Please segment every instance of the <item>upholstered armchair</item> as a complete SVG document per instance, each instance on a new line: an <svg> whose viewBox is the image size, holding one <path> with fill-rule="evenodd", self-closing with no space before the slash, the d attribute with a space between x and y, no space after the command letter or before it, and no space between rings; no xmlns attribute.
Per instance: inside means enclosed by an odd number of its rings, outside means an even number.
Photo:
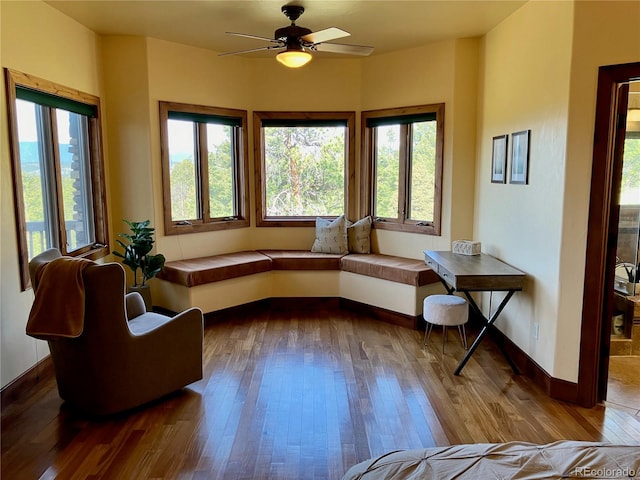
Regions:
<svg viewBox="0 0 640 480"><path fill-rule="evenodd" d="M199 309L193 308L172 317L146 311L142 297L137 293L125 294L125 271L119 263L98 264L91 261L80 273L84 290L84 317L80 323L80 330L73 336L38 336L47 340L50 348L60 397L73 406L93 415L105 415L130 409L164 396L202 378L203 316ZM33 288L36 293L35 307L38 302L38 294L46 281L51 282L51 276L40 275L39 269L46 268L49 263L62 256L56 249L50 249L33 258L29 265ZM53 282L46 289L63 298L70 297L69 291ZM50 312L45 309L44 321L48 321L47 315L55 315L56 310L53 306Z"/></svg>

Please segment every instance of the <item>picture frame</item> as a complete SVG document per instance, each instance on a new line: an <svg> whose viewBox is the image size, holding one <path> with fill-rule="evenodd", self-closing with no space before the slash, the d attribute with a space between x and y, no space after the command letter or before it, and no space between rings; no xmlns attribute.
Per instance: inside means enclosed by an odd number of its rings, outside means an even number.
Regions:
<svg viewBox="0 0 640 480"><path fill-rule="evenodd" d="M528 184L530 141L530 130L516 132L511 134L512 139L511 158L510 183L513 184Z"/></svg>
<svg viewBox="0 0 640 480"><path fill-rule="evenodd" d="M508 134L493 137L492 163L491 172L491 183L499 183L503 184L506 183L507 173Z"/></svg>

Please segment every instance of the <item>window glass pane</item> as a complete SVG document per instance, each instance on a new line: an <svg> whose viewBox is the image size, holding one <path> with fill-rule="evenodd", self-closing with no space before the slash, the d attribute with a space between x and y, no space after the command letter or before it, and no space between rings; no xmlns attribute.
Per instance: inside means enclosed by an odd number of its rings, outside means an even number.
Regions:
<svg viewBox="0 0 640 480"><path fill-rule="evenodd" d="M345 151L347 127L341 126L264 127L265 154L266 216L337 216L344 213L345 203Z"/></svg>
<svg viewBox="0 0 640 480"><path fill-rule="evenodd" d="M630 205L628 204L640 205L640 136L631 135L628 130L624 145L622 182L621 184L620 201L620 205Z"/></svg>
<svg viewBox="0 0 640 480"><path fill-rule="evenodd" d="M67 241L67 251L72 251L95 243L95 230L93 220L93 210L91 184L91 171L89 149L89 143L88 120L86 116L57 109L56 116L63 202L63 208Z"/></svg>
<svg viewBox="0 0 640 480"><path fill-rule="evenodd" d="M224 125L208 123L207 128L207 138L209 189L209 202L210 218L216 218L229 217L238 215L234 200L234 190L235 178L233 154L232 150L233 142L233 127Z"/></svg>
<svg viewBox="0 0 640 480"><path fill-rule="evenodd" d="M195 126L193 122L177 120L168 120L168 133L171 205L171 215L172 221L191 220L198 218L197 200L198 196L197 177L195 160Z"/></svg>
<svg viewBox="0 0 640 480"><path fill-rule="evenodd" d="M440 226L442 191L442 176L443 126L444 104L418 106L376 110L362 112L362 124L365 128L365 161L368 168L367 176L362 179L365 195L369 194L368 202L361 206L363 213L368 213L381 221L373 224L375 228L431 235L440 235Z"/></svg>
<svg viewBox="0 0 640 480"><path fill-rule="evenodd" d="M14 200L17 222L21 288L25 291L30 285L28 261L48 248L58 248L63 255L75 256L82 255L96 260L109 253L108 241L106 201L102 152L100 146L100 123L99 98L44 79L34 79L18 72L6 70L8 94L10 101L9 133L16 141L11 143L11 159L13 168Z"/></svg>
<svg viewBox="0 0 640 480"><path fill-rule="evenodd" d="M165 231L167 235L245 227L249 225L247 181L246 172L247 162L246 133L247 111L197 105L180 104L160 101L160 117L162 125L161 134L162 172L168 187L163 189L164 221Z"/></svg>
<svg viewBox="0 0 640 480"><path fill-rule="evenodd" d="M400 125L384 126L376 127L375 163L375 185L374 216L388 218L398 218L399 203L400 133Z"/></svg>
<svg viewBox="0 0 640 480"><path fill-rule="evenodd" d="M47 172L45 158L45 146L43 142L43 132L41 108L30 102L17 99L16 104L17 121L22 181L27 237L28 259L32 258L43 251L54 246L52 242L52 223L48 213L48 189L46 179Z"/></svg>
<svg viewBox="0 0 640 480"><path fill-rule="evenodd" d="M410 183L408 219L419 221L434 221L434 215L436 152L436 121L412 123L412 139L410 165Z"/></svg>

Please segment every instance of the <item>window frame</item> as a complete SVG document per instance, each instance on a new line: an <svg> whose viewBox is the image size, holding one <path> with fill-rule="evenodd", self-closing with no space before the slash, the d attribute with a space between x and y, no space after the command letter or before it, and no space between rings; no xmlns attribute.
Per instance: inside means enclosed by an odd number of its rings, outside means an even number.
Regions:
<svg viewBox="0 0 640 480"><path fill-rule="evenodd" d="M247 131L248 115L246 110L232 109L228 108L160 101L159 105L163 198L163 206L164 228L165 235L172 235L232 229L248 227L250 223L249 202L249 194L248 135ZM176 221L172 220L171 203L170 172L168 135L169 112L183 113L196 116L201 115L211 117L225 117L239 120L240 124L234 135L233 143L234 155L234 201L237 207L237 215L232 217L216 218L210 218L209 209L208 162L201 159L208 158L207 144L196 139L197 158L194 159L196 164L196 179L200 193L197 199L201 218L187 221ZM198 123L199 138L207 138L203 135L206 130L206 123Z"/></svg>
<svg viewBox="0 0 640 480"><path fill-rule="evenodd" d="M253 129L255 176L256 221L257 227L314 227L317 216L270 217L266 215L266 181L265 168L263 123L271 121L281 122L286 121L299 122L301 126L313 121L325 122L330 121L345 122L347 129L345 137L345 157L344 214L349 218L355 218L356 212L356 196L355 189L356 169L355 162L356 154L355 127L356 115L355 111L326 111L304 112L266 111L254 111L253 116ZM322 216L322 218L333 219L337 216Z"/></svg>
<svg viewBox="0 0 640 480"><path fill-rule="evenodd" d="M360 216L373 215L375 196L375 181L376 169L375 146L376 141L375 128L367 126L368 120L373 119L390 119L435 114L436 119L436 155L434 195L434 218L432 222L406 219L406 215L409 208L411 179L410 174L410 155L411 135L406 134L400 137L400 153L403 158L399 166L399 205L402 210L396 219L373 217L372 227L380 229L438 236L441 234L442 200L442 183L444 140L444 125L445 103L364 111L361 112L361 137L362 147L360 203L361 209ZM407 128L401 128L401 133L408 130Z"/></svg>
<svg viewBox="0 0 640 480"><path fill-rule="evenodd" d="M29 271L29 256L19 140L16 103L17 97L17 88L23 88L58 99L62 103L69 101L90 106L94 114L88 117L88 150L89 154L92 209L92 219L94 224L95 242L91 244L71 251L67 249L66 230L64 224L64 207L62 199L60 165L57 144L56 127L47 132L47 148L51 147L52 155L47 166L52 168L54 191L51 196L56 201L51 213L55 217L51 223L57 227L51 233L58 245L57 247L63 255L91 259L102 258L110 253L102 136L100 98L90 94L43 79L11 69L5 68L5 79L9 128L9 145L11 158L15 216L18 248L18 259L22 292L31 286ZM51 107L50 115L55 117L55 107Z"/></svg>

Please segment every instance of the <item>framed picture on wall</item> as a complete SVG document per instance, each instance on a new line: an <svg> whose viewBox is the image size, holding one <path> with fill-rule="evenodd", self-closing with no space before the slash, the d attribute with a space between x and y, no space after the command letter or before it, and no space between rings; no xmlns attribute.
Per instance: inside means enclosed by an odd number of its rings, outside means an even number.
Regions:
<svg viewBox="0 0 640 480"><path fill-rule="evenodd" d="M491 177L491 183L506 183L507 157L507 153L508 135L500 135L493 138L492 164Z"/></svg>
<svg viewBox="0 0 640 480"><path fill-rule="evenodd" d="M528 184L529 154L529 150L530 130L517 132L512 134L512 147L510 183L515 184Z"/></svg>

